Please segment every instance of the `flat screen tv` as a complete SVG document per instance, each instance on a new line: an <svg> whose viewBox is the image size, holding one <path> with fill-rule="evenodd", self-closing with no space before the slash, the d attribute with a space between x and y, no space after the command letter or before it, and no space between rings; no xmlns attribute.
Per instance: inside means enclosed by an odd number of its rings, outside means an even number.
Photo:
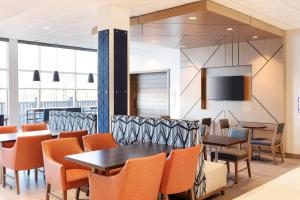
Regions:
<svg viewBox="0 0 300 200"><path fill-rule="evenodd" d="M210 100L218 100L239 101L244 101L245 99L245 77L243 76L208 76L207 79L207 89L206 87L207 95L207 99Z"/></svg>

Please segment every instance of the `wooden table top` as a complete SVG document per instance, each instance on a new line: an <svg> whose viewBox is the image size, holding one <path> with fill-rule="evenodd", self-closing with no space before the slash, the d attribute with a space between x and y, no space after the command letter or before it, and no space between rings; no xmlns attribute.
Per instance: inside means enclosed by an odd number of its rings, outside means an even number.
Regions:
<svg viewBox="0 0 300 200"><path fill-rule="evenodd" d="M39 135L46 135L50 134L54 137L57 137L58 135L58 133L52 133L48 130L44 130L42 131L36 131L24 132L12 133L8 133L0 134L0 142L7 142L16 141L17 138L20 137L32 136Z"/></svg>
<svg viewBox="0 0 300 200"><path fill-rule="evenodd" d="M230 146L247 142L247 139L237 138L233 138L225 136L213 135L209 135L205 136L202 136L202 142L203 144L212 145L220 146L225 147Z"/></svg>
<svg viewBox="0 0 300 200"><path fill-rule="evenodd" d="M103 171L106 171L124 166L128 159L138 158L150 156L164 152L168 154L175 148L167 145L159 144L142 143L144 144L135 144L126 146L122 146L114 148L89 152L66 156L65 159L70 161L96 169Z"/></svg>
<svg viewBox="0 0 300 200"><path fill-rule="evenodd" d="M243 128L256 129L263 129L268 127L267 125L258 123L240 123L239 126Z"/></svg>

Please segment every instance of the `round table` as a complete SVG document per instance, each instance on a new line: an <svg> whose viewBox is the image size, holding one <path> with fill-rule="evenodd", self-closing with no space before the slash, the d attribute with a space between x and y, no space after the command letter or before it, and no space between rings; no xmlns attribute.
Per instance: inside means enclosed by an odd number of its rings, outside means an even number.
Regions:
<svg viewBox="0 0 300 200"><path fill-rule="evenodd" d="M250 129L251 139L253 139L254 131L254 130L258 130L262 129L267 128L267 125L256 123L246 123L244 124L239 124L239 126L243 128L247 128Z"/></svg>

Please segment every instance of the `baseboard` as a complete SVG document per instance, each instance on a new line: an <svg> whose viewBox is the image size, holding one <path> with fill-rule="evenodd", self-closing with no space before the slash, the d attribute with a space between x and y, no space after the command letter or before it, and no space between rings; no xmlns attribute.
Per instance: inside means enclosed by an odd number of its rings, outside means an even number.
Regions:
<svg viewBox="0 0 300 200"><path fill-rule="evenodd" d="M289 153L285 153L286 157L289 158L300 159L300 155L298 154Z"/></svg>

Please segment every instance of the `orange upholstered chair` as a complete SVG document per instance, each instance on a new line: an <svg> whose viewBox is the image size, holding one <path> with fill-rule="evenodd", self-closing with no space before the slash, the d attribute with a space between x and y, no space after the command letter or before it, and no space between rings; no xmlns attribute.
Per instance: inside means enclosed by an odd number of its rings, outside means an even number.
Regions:
<svg viewBox="0 0 300 200"><path fill-rule="evenodd" d="M15 144L12 148L1 148L2 157L3 173L3 188L6 184L6 167L15 171L15 182L16 186L17 194L19 194L19 180L18 171L22 170L35 169L39 168L44 166L43 162L42 149L41 142L47 140L51 139L51 135L42 135L32 136L18 137ZM36 175L37 178L37 172Z"/></svg>
<svg viewBox="0 0 300 200"><path fill-rule="evenodd" d="M81 131L75 131L63 132L59 133L58 139L59 137L59 139L62 138L69 138L73 137L77 138L78 141L81 148L83 149L83 137L87 135L88 135L88 131L87 130L83 130Z"/></svg>
<svg viewBox="0 0 300 200"><path fill-rule="evenodd" d="M164 168L162 179L161 181L160 192L165 200L167 200L169 194L172 194L184 192L190 190L191 199L195 200L194 186L196 171L199 159L201 149L200 145L192 147L183 149L173 150L170 155L166 161Z"/></svg>
<svg viewBox="0 0 300 200"><path fill-rule="evenodd" d="M161 178L166 157L166 153L161 153L153 156L135 159L131 159L126 162L126 164L120 173L114 176L110 176L108 177L92 173L91 172L89 176L90 192L90 196L91 200L157 200Z"/></svg>
<svg viewBox="0 0 300 200"><path fill-rule="evenodd" d="M48 130L47 125L46 123L39 123L37 124L26 124L22 125L22 131L24 132L37 131Z"/></svg>
<svg viewBox="0 0 300 200"><path fill-rule="evenodd" d="M118 145L114 139L112 134L110 133L102 133L100 134L96 134L88 135L83 137L84 150L87 151L93 151L107 149L117 147Z"/></svg>
<svg viewBox="0 0 300 200"><path fill-rule="evenodd" d="M0 134L11 133L17 133L18 131L16 126L0 126ZM1 145L6 148L10 148L14 146L15 142L5 142Z"/></svg>
<svg viewBox="0 0 300 200"><path fill-rule="evenodd" d="M76 199L78 199L80 187L88 185L88 174L91 170L88 168L69 161L65 160L65 156L73 154L77 154L83 152L78 142L77 138L64 138L60 139L55 139L42 142L44 163L47 187L46 194L46 199L49 199L50 190L52 186L63 191L63 200L67 200L67 190L77 188Z"/></svg>

